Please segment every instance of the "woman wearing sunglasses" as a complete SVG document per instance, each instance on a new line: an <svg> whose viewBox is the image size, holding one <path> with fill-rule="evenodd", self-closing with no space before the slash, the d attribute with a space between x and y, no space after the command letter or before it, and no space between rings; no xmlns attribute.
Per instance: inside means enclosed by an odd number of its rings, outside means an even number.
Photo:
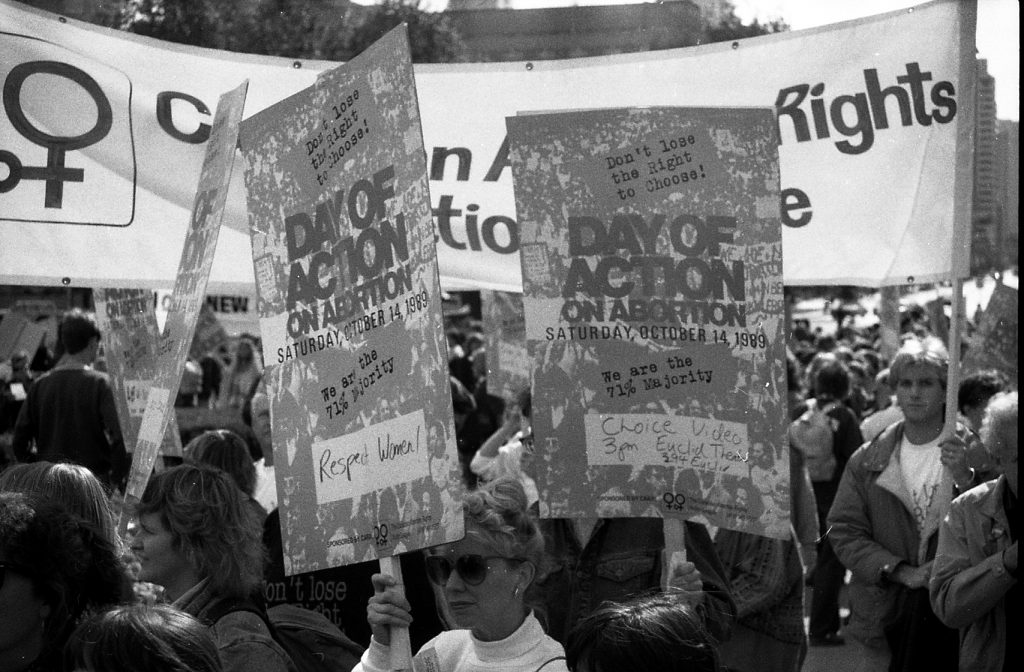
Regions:
<svg viewBox="0 0 1024 672"><path fill-rule="evenodd" d="M424 645L416 656L427 669L467 672L567 672L562 645L546 635L529 605L531 590L544 557L544 541L536 522L528 510L527 499L519 480L503 476L466 495L463 505L465 515L466 536L458 542L430 549L425 557L428 577L438 591L446 615L458 629L442 633ZM397 588L393 578L378 573L372 577L375 593L368 603L368 620L373 634L371 644L354 672L383 672L389 665L390 627L408 626L413 617L408 603Z"/></svg>

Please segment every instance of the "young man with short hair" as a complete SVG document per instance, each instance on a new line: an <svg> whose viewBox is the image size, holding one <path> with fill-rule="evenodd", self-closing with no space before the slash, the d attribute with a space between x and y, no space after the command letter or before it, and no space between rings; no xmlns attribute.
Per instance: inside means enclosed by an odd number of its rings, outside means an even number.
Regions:
<svg viewBox="0 0 1024 672"><path fill-rule="evenodd" d="M948 360L944 344L933 338L907 340L894 359L889 372L905 419L890 426L851 456L828 517L832 544L841 561L854 574L850 585L851 621L846 631L862 648L862 669L888 669L891 656L894 669L927 669L933 672L957 669L957 633L945 627L934 615L928 601L927 585L937 542L938 529L953 496L981 482L969 465L971 457L985 453L976 436L962 425L957 427L959 442L943 441ZM979 467L986 462L983 457L975 462Z"/></svg>
<svg viewBox="0 0 1024 672"><path fill-rule="evenodd" d="M55 367L35 381L29 390L16 422L13 446L16 458L20 461L46 460L51 462L70 461L87 467L109 488L117 488L126 475L129 465L112 391L107 375L91 368L98 352L101 335L94 318L76 308L64 315L59 327L59 339L65 353ZM33 442L37 452L32 453Z"/></svg>

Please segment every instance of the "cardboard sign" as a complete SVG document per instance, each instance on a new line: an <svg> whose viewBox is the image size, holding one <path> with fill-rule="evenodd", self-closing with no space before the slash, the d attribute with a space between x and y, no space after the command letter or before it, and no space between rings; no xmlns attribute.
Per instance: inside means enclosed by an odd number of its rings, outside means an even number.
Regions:
<svg viewBox="0 0 1024 672"><path fill-rule="evenodd" d="M40 344L44 342L47 332L45 327L29 320L23 315L13 311L7 311L0 322L0 361L8 361L16 352L25 351L30 358L35 354Z"/></svg>
<svg viewBox="0 0 1024 672"><path fill-rule="evenodd" d="M527 115L508 119L518 216L522 231L526 340L534 362L533 411L542 517L642 516L690 518L718 526L784 538L789 534L788 459L785 448L785 354L778 160L774 120L770 110L717 108L647 108Z"/></svg>
<svg viewBox="0 0 1024 672"><path fill-rule="evenodd" d="M507 400L515 400L520 391L529 388L532 371L532 361L527 350L525 335L525 320L522 304L522 296L518 294L484 290L481 294L482 311L484 323L488 326L485 332L487 367L487 387L489 393Z"/></svg>
<svg viewBox="0 0 1024 672"><path fill-rule="evenodd" d="M1016 386L1018 379L1018 358L1019 354L1018 333L1019 316L1018 309L1018 290L1001 283L994 289L975 333L970 341L963 363L965 373L994 368L1006 374Z"/></svg>
<svg viewBox="0 0 1024 672"><path fill-rule="evenodd" d="M137 498L142 495L155 461L161 440L168 424L206 290L226 203L235 156L238 132L248 84L244 82L236 88L222 95L218 103L199 183L195 196L190 223L179 263L172 301L157 352L156 374L146 397L126 492L127 498Z"/></svg>
<svg viewBox="0 0 1024 672"><path fill-rule="evenodd" d="M103 334L106 362L125 445L130 452L134 450L137 443L149 392L156 376L158 346L160 339L151 291L142 289L94 289L97 325ZM182 456L182 445L175 416L171 414L159 451L161 455L178 457Z"/></svg>
<svg viewBox="0 0 1024 672"><path fill-rule="evenodd" d="M448 382L436 254L414 80L404 31L394 31L352 61L323 75L316 84L244 121L241 133L261 328L273 426L278 501L281 505L285 571L288 575L368 560L459 539L463 534L462 506L449 493L458 487L459 472Z"/></svg>

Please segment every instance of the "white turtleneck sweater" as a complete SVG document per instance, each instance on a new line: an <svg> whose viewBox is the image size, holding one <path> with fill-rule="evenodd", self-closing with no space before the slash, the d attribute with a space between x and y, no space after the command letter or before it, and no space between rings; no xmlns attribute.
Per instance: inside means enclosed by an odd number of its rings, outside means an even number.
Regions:
<svg viewBox="0 0 1024 672"><path fill-rule="evenodd" d="M443 632L423 646L414 658L414 669L418 672L538 672L568 672L562 645L544 633L540 624L531 612L517 630L503 640L487 642L476 639L469 630L462 629ZM364 653L360 663L352 672L386 672L389 668L389 648L372 639L369 647Z"/></svg>

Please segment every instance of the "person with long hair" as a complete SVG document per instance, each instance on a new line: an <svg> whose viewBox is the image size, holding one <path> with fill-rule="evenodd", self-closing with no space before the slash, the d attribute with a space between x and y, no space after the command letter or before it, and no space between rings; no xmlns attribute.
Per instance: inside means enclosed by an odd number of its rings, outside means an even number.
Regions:
<svg viewBox="0 0 1024 672"><path fill-rule="evenodd" d="M426 669L518 672L567 672L561 644L546 635L531 608L534 582L544 565L544 539L531 512L521 483L513 477L501 477L466 495L463 504L466 526L464 540L426 550L427 575L438 591L442 611L455 626L426 643L417 655ZM375 590L366 610L373 635L370 644L355 672L374 672L387 670L390 652L390 629L394 626L408 626L412 619L408 601L398 592L394 578L379 573L372 577Z"/></svg>
<svg viewBox="0 0 1024 672"><path fill-rule="evenodd" d="M13 465L0 473L0 491L22 492L37 495L60 502L72 513L81 517L95 526L101 535L120 550L123 544L116 528L116 517L112 510L110 498L102 484L90 470L81 465L66 462L54 463L43 461L34 463Z"/></svg>
<svg viewBox="0 0 1024 672"><path fill-rule="evenodd" d="M262 370L259 353L255 343L252 339L243 336L237 343L232 361L223 378L218 403L223 408L229 408L241 410L253 392L262 375Z"/></svg>
<svg viewBox="0 0 1024 672"><path fill-rule="evenodd" d="M113 544L86 521L70 513L57 502L20 492L0 492L0 670L7 672L56 672L61 670L61 652L72 631L83 616L126 602L131 598L131 582Z"/></svg>
<svg viewBox="0 0 1024 672"><path fill-rule="evenodd" d="M82 672L222 672L223 668L215 642L205 626L199 621L186 613L164 604L149 605L137 604L123 606L91 616L80 624L71 635L65 650L65 660L67 668Z"/></svg>
<svg viewBox="0 0 1024 672"><path fill-rule="evenodd" d="M140 564L139 579L163 586L167 598L178 608L206 623L210 629L227 672L282 672L294 669L288 655L274 639L265 618L248 607L253 603L260 604L264 562L264 554L259 523L247 506L242 492L225 472L207 465L184 464L152 476L136 509L138 528L131 544Z"/></svg>

